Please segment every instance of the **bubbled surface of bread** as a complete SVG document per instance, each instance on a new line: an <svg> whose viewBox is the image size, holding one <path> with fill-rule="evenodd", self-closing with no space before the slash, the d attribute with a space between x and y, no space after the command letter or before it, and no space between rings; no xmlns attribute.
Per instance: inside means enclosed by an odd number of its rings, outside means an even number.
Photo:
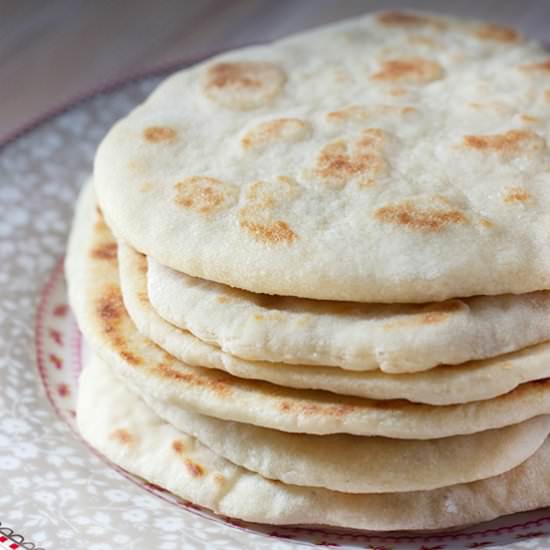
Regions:
<svg viewBox="0 0 550 550"><path fill-rule="evenodd" d="M171 76L150 98L112 129L98 149L95 166L95 183L99 202L112 229L135 248L178 271L252 291L320 299L389 302L422 302L459 296L529 292L550 287L550 218L545 207L550 191L550 158L547 144L550 115L550 55L512 30L489 24L405 12L388 12L371 15L268 45L233 51Z"/></svg>

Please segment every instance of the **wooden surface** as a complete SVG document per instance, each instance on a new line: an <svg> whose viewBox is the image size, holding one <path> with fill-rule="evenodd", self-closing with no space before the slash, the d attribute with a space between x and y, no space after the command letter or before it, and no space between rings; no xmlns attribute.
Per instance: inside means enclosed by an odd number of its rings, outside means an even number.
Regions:
<svg viewBox="0 0 550 550"><path fill-rule="evenodd" d="M376 9L410 7L494 20L515 27L531 36L550 41L550 0L540 0L261 0L0 0L0 137L45 111L63 103L95 86L134 72L236 45L269 40L292 32Z"/></svg>

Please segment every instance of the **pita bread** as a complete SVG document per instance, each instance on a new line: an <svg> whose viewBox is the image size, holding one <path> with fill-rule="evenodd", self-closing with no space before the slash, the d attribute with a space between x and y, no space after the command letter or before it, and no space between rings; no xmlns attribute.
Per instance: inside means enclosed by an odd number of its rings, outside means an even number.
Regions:
<svg viewBox="0 0 550 550"><path fill-rule="evenodd" d="M119 272L124 304L139 332L182 361L190 365L221 369L241 378L262 380L287 387L326 390L338 394L380 399L405 399L415 402L437 405L444 405L489 399L507 393L522 383L548 377L550 360L550 344L546 343L511 354L483 361L475 361L459 366L442 366L428 371L411 374L387 374L379 371L357 372L340 369L245 360L226 353L214 346L204 343L189 332L178 328L162 319L151 306L148 299L147 289L145 257L122 243L118 247Z"/></svg>
<svg viewBox="0 0 550 550"><path fill-rule="evenodd" d="M141 252L180 272L255 292L329 300L401 303L439 301L459 296L515 294L550 288L549 202L550 157L548 150L550 107L546 93L549 61L542 47L522 39L516 32L480 23L426 15L407 14L393 18L379 12L266 45L229 52L173 75L127 117L114 126L98 148L94 172L99 204L115 234Z"/></svg>
<svg viewBox="0 0 550 550"><path fill-rule="evenodd" d="M230 422L188 412L167 402L144 397L144 401L158 416L177 428L191 435L217 454L264 477L290 484L325 488L348 493L378 493L426 490L488 478L505 472L525 461L543 444L550 430L549 416L541 416L516 425L469 435L430 440L411 440L345 435L316 435L289 433L235 422Z"/></svg>
<svg viewBox="0 0 550 550"><path fill-rule="evenodd" d="M402 530L441 529L490 520L502 515L534 509L550 504L550 445L547 441L530 459L507 473L481 481L421 492L378 494L348 494L320 488L303 487L272 481L223 459L196 440L162 420L148 408L138 396L129 391L105 364L96 361L85 368L81 376L77 415L80 431L88 442L117 465L190 501L224 515L252 521L274 524L320 524L374 530Z"/></svg>
<svg viewBox="0 0 550 550"><path fill-rule="evenodd" d="M128 315L123 303L119 282L116 255L111 233L94 205L92 191L89 187L80 198L70 240L66 267L69 285L69 297L82 331L100 357L115 368L128 385L141 394L171 403L191 412L291 432L319 434L346 433L358 435L372 435L408 439L430 439L472 433L511 425L550 412L550 380L523 384L508 394L490 400L437 407L401 401L376 401L336 395L327 392L290 389L257 381L240 379L220 371L189 366L170 355L140 334Z"/></svg>
<svg viewBox="0 0 550 550"><path fill-rule="evenodd" d="M388 373L419 372L443 364L459 364L470 360L492 357L521 349L550 339L550 292L541 291L522 295L487 296L422 305L380 304L366 304L308 300L251 293L189 276L161 265L148 257L147 288L150 302L161 317L180 328L187 330L206 343L217 346L227 353L251 360L330 366L363 371L380 369Z"/></svg>

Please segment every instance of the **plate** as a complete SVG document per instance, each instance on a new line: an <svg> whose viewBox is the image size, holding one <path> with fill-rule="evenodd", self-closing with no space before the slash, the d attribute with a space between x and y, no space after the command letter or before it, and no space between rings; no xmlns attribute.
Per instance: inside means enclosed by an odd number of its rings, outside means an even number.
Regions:
<svg viewBox="0 0 550 550"><path fill-rule="evenodd" d="M0 350L0 413L0 474L3 480L0 495L0 548L113 550L122 548L166 550L187 549L283 550L311 546L346 549L369 548L380 550L445 550L470 548L545 549L550 548L550 509L515 515L459 532L424 535L383 534L299 527L265 526L219 518L111 465L82 441L76 431L74 413L78 374L81 367L81 338L67 303L61 260L77 193L91 169L95 148L109 127L150 93L168 71L164 70L97 90L55 112L48 113L8 138L0 147Z"/></svg>

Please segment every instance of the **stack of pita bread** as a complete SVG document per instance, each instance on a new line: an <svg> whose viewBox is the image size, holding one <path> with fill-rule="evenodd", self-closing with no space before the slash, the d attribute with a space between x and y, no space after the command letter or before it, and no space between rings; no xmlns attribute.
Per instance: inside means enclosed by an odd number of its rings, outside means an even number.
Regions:
<svg viewBox="0 0 550 550"><path fill-rule="evenodd" d="M548 140L550 112L550 57L509 28L415 13L387 12L374 14L263 46L229 52L170 77L140 106L113 127L98 148L93 177L79 199L67 260L70 299L90 352L81 380L77 420L84 437L116 464L188 500L228 516L273 524L320 524L376 530L417 530L456 527L550 504L550 337L550 179Z"/></svg>

